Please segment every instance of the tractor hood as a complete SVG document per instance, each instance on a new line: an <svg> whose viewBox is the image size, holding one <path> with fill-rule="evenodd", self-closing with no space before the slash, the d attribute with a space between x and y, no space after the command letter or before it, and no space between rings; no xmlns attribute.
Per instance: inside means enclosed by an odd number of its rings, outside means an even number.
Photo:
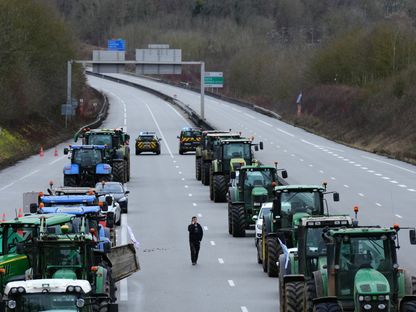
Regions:
<svg viewBox="0 0 416 312"><path fill-rule="evenodd" d="M251 192L252 197L255 197L265 195L267 196L268 194L268 192L264 187L258 186L255 187L254 186Z"/></svg>
<svg viewBox="0 0 416 312"><path fill-rule="evenodd" d="M293 215L292 223L293 221L293 227L297 227L301 224L302 220L302 218L305 218L310 216L311 215L305 212L298 212Z"/></svg>
<svg viewBox="0 0 416 312"><path fill-rule="evenodd" d="M354 287L355 293L362 295L385 294L390 293L390 286L388 281L383 274L376 270L371 268L364 268L366 269L361 269L356 273L354 281Z"/></svg>
<svg viewBox="0 0 416 312"><path fill-rule="evenodd" d="M234 172L235 171L241 167L246 165L246 161L242 158L233 158L231 159L230 160L230 172Z"/></svg>
<svg viewBox="0 0 416 312"><path fill-rule="evenodd" d="M55 279L73 279L73 280L77 279L76 273L73 270L69 269L59 269L53 274L52 278Z"/></svg>

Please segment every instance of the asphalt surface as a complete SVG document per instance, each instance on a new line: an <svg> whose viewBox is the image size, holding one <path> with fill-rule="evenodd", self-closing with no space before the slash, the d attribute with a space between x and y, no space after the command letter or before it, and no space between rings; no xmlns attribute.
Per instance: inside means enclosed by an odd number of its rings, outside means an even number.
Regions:
<svg viewBox="0 0 416 312"><path fill-rule="evenodd" d="M178 155L178 135L180 128L188 124L181 114L160 99L133 88L89 76L90 85L106 92L110 100L110 112L104 127L126 127L132 138L132 144L139 131L156 131L162 139L162 155L135 155L132 145L132 173L128 188L131 192L129 199L129 213L123 217L123 223L118 236L122 243L128 241L127 222L140 244L139 257L142 270L119 285L120 311L185 311L189 310L210 311L276 311L278 306L277 280L268 278L257 263L253 237L238 239L229 236L227 230L226 204L214 204L209 200L207 188L194 178L194 155ZM388 226L398 222L401 226L415 226L414 204L416 193L415 166L345 147L268 117L238 106L206 97L206 119L217 128L236 130L264 142L265 150L257 153L257 157L265 163L279 162L280 166L287 169L289 174L288 182L296 184L319 184L327 180L330 189L340 191L341 203L333 203L329 196L328 201L331 212L350 213L354 205L360 205L359 219L361 224L377 224ZM45 157L35 155L7 169L0 171L0 197L2 205L1 213L5 213L7 218L13 217L21 204L22 192L45 190L50 179L58 185L62 183L62 167L69 161L61 154L66 143L58 146L59 156L55 157L52 150L45 151ZM198 265L192 266L190 262L187 228L192 215L198 216L201 224L205 229ZM189 91L138 78L122 75L126 79L137 81L175 96L199 112L199 95ZM413 261L414 250L407 242L407 232L401 235L400 264L416 273L416 265Z"/></svg>

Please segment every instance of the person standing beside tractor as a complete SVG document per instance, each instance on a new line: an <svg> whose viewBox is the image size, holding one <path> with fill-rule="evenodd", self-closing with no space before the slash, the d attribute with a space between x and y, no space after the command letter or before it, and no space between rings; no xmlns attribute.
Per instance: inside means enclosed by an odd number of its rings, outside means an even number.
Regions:
<svg viewBox="0 0 416 312"><path fill-rule="evenodd" d="M191 224L188 226L189 238L190 247L191 255L191 260L193 266L197 263L200 247L200 243L203 237L203 230L201 226L197 221L197 217L193 216L191 220Z"/></svg>

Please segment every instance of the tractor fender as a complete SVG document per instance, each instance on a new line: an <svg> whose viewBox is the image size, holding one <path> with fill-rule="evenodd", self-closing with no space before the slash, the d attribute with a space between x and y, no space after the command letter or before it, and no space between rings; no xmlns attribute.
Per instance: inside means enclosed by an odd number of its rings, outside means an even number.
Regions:
<svg viewBox="0 0 416 312"><path fill-rule="evenodd" d="M108 164L97 164L96 167L96 174L104 174L106 175L111 174L112 170L112 167Z"/></svg>
<svg viewBox="0 0 416 312"><path fill-rule="evenodd" d="M305 282L305 278L303 274L288 274L290 275L285 275L283 278L283 284L285 285L286 283L293 282Z"/></svg>
<svg viewBox="0 0 416 312"><path fill-rule="evenodd" d="M240 201L238 198L238 194L239 192L237 187L230 187L229 190L229 198L231 203L234 204L244 204L244 202Z"/></svg>
<svg viewBox="0 0 416 312"><path fill-rule="evenodd" d="M318 294L318 297L314 299L313 300L313 304L316 305L320 303L338 303L339 305L338 298L334 296L321 297L320 298Z"/></svg>
<svg viewBox="0 0 416 312"><path fill-rule="evenodd" d="M403 297L407 295L413 295L413 291L412 278L410 273L405 269L399 269L398 272L398 284L399 290L398 292L399 298Z"/></svg>
<svg viewBox="0 0 416 312"><path fill-rule="evenodd" d="M96 293L98 294L102 294L106 293L105 289L106 285L107 275L107 270L103 267L98 265L97 270L95 273L95 281Z"/></svg>
<svg viewBox="0 0 416 312"><path fill-rule="evenodd" d="M314 272L313 273L313 278L315 282L315 285L317 298L321 298L322 297L327 296L328 291L327 290L327 278L325 283L324 284L322 271L316 271Z"/></svg>
<svg viewBox="0 0 416 312"><path fill-rule="evenodd" d="M270 237L268 236L272 235L271 232L271 226L270 221L271 223L270 216L268 215L264 215L263 218L263 226L265 230L266 237Z"/></svg>
<svg viewBox="0 0 416 312"><path fill-rule="evenodd" d="M115 149L115 153L114 157L115 155L114 159L118 159L121 160L125 158L124 155L125 154L123 149L121 148L120 148L116 150Z"/></svg>
<svg viewBox="0 0 416 312"><path fill-rule="evenodd" d="M78 175L79 173L79 165L77 164L69 164L71 165L66 165L63 170L64 175Z"/></svg>

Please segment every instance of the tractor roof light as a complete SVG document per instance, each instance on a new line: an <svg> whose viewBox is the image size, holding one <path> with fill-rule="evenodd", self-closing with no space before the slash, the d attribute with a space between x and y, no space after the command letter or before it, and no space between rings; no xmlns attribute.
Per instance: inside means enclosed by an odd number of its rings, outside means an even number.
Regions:
<svg viewBox="0 0 416 312"><path fill-rule="evenodd" d="M393 228L397 233L400 229L400 228L399 224L395 223L394 225L393 223Z"/></svg>
<svg viewBox="0 0 416 312"><path fill-rule="evenodd" d="M42 201L39 205L39 208L44 208L44 206L45 206L43 202Z"/></svg>
<svg viewBox="0 0 416 312"><path fill-rule="evenodd" d="M61 226L61 231L64 235L65 234L69 233L69 226L65 224Z"/></svg>
<svg viewBox="0 0 416 312"><path fill-rule="evenodd" d="M0 274L5 274L6 273L6 269L4 268L0 268Z"/></svg>
<svg viewBox="0 0 416 312"><path fill-rule="evenodd" d="M92 266L91 269L92 272L97 272L98 270L98 266Z"/></svg>

